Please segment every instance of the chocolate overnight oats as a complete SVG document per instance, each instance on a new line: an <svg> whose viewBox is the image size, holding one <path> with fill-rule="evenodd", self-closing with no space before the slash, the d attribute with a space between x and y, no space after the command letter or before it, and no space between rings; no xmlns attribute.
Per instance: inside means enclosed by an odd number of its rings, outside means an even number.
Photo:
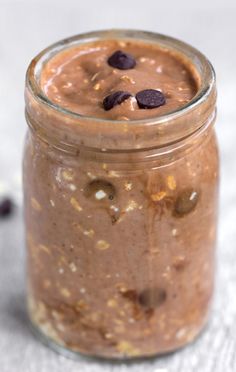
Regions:
<svg viewBox="0 0 236 372"><path fill-rule="evenodd" d="M206 58L193 48L177 40L156 34L134 31L102 31L79 36L60 42L45 50L33 60L28 70L26 84L26 117L30 129L27 134L24 161L25 218L28 255L28 305L30 320L37 331L53 348L111 358L125 358L149 356L172 351L192 341L199 333L207 321L213 290L218 187L218 153L214 130L216 93L214 72Z"/></svg>
<svg viewBox="0 0 236 372"><path fill-rule="evenodd" d="M75 113L92 117L116 120L128 120L145 119L162 115L180 108L191 100L197 91L198 77L191 65L186 63L183 58L165 49L161 49L156 46L133 41L101 40L96 42L79 46L63 51L50 60L43 68L41 79L41 87L47 97L53 102ZM142 106L145 95L144 91L149 92L149 97L159 98L158 104L151 107ZM122 100L116 103L114 95Z"/></svg>

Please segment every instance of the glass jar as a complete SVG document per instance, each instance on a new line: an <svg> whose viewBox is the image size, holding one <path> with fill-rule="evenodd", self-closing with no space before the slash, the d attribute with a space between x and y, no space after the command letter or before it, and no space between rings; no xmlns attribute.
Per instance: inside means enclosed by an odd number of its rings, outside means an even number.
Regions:
<svg viewBox="0 0 236 372"><path fill-rule="evenodd" d="M214 128L216 113L216 91L214 70L206 58L192 47L172 38L153 33L125 30L96 32L77 36L57 43L40 53L30 64L26 80L26 117L29 127L26 139L24 158L24 179L25 219L28 259L28 309L31 322L38 335L54 349L74 355L80 353L111 358L128 358L148 356L173 351L191 342L201 331L207 320L213 292L215 244L217 216L218 182L218 154ZM181 108L164 116L146 120L114 121L81 116L71 112L49 101L40 88L39 83L40 75L45 62L60 51L75 45L105 38L140 40L147 43L155 43L180 53L193 65L199 76L199 91L192 101Z"/></svg>

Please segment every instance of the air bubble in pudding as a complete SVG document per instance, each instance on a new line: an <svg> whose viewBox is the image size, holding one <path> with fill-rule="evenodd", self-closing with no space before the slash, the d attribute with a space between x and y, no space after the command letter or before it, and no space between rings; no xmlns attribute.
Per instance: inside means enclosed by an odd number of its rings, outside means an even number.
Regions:
<svg viewBox="0 0 236 372"><path fill-rule="evenodd" d="M84 193L87 198L91 198L97 201L112 201L115 199L116 193L115 187L109 182L105 180L94 180L88 184L85 189Z"/></svg>
<svg viewBox="0 0 236 372"><path fill-rule="evenodd" d="M178 217L180 217L184 216L188 214L194 210L198 202L199 198L199 193L195 190L191 188L185 190L180 193L176 200L174 208L174 215Z"/></svg>

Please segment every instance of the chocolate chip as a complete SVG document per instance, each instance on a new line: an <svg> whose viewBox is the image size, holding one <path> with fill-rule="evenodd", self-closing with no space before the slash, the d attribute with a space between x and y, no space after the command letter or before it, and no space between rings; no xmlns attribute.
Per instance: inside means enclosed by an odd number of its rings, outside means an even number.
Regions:
<svg viewBox="0 0 236 372"><path fill-rule="evenodd" d="M138 298L138 295L136 290L128 290L126 291L121 293L123 297L127 299L132 302L137 302Z"/></svg>
<svg viewBox="0 0 236 372"><path fill-rule="evenodd" d="M143 307L148 308L155 308L160 306L166 301L167 295L167 294L165 290L161 288L147 288L140 293L139 298L139 302Z"/></svg>
<svg viewBox="0 0 236 372"><path fill-rule="evenodd" d="M180 257L176 257L173 263L173 267L177 270L176 271L180 272L184 270L186 268L187 264L186 258L183 256L178 256Z"/></svg>
<svg viewBox="0 0 236 372"><path fill-rule="evenodd" d="M139 108L146 109L151 109L159 107L165 104L166 102L165 97L161 91L153 89L148 89L140 91L136 94L136 98Z"/></svg>
<svg viewBox="0 0 236 372"><path fill-rule="evenodd" d="M116 193L115 187L109 182L105 180L94 180L89 183L86 187L84 191L85 196L88 198L93 198L97 201L103 202L104 201L110 201L114 200Z"/></svg>
<svg viewBox="0 0 236 372"><path fill-rule="evenodd" d="M13 205L12 201L8 198L6 198L0 201L0 218L3 218L10 215L11 214L13 209Z"/></svg>
<svg viewBox="0 0 236 372"><path fill-rule="evenodd" d="M103 106L106 111L110 110L111 109L115 106L119 104L120 104L127 99L132 96L129 92L122 91L118 91L111 94L104 98L103 102Z"/></svg>
<svg viewBox="0 0 236 372"><path fill-rule="evenodd" d="M126 53L119 50L115 52L108 58L108 61L107 61L110 66L118 69L125 70L134 68L136 64L136 62L133 56L127 53Z"/></svg>
<svg viewBox="0 0 236 372"><path fill-rule="evenodd" d="M185 190L180 193L175 202L174 213L175 217L181 217L187 214L188 214L194 210L198 202L199 198L199 193L195 190L191 188Z"/></svg>
<svg viewBox="0 0 236 372"><path fill-rule="evenodd" d="M117 211L112 211L111 213L111 210L109 214L111 218L111 222L113 226L114 225L118 222L116 221L119 221L120 217L121 214L119 210Z"/></svg>

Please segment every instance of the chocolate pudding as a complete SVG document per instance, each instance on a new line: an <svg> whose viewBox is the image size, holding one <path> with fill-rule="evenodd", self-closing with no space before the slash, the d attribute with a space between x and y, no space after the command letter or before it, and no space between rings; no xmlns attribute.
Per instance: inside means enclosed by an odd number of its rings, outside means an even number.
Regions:
<svg viewBox="0 0 236 372"><path fill-rule="evenodd" d="M204 56L189 46L172 39L153 34L143 37L142 32L124 34L120 32L97 33L97 41L80 38L66 41L45 51L32 62L27 74L26 95L26 117L30 128L26 140L24 163L25 218L28 254L28 305L30 318L34 327L44 340L56 349L111 358L127 358L149 356L175 350L193 340L206 323L212 298L214 278L214 260L217 214L218 186L218 153L214 130L215 110L215 82L212 68Z"/></svg>
<svg viewBox="0 0 236 372"><path fill-rule="evenodd" d="M160 47L132 41L105 40L69 49L58 54L47 63L42 71L41 84L43 90L50 100L60 106L78 114L104 119L123 120L145 119L162 115L180 108L190 101L197 92L197 76L192 64L186 62L182 56ZM166 103L150 110L140 109L135 95L139 92L148 89L158 90L164 94ZM103 101L105 97L120 91L131 94L120 104L115 105L112 109L104 110ZM115 53L132 60L136 63L129 68L117 68L115 63L111 64L109 60Z"/></svg>

